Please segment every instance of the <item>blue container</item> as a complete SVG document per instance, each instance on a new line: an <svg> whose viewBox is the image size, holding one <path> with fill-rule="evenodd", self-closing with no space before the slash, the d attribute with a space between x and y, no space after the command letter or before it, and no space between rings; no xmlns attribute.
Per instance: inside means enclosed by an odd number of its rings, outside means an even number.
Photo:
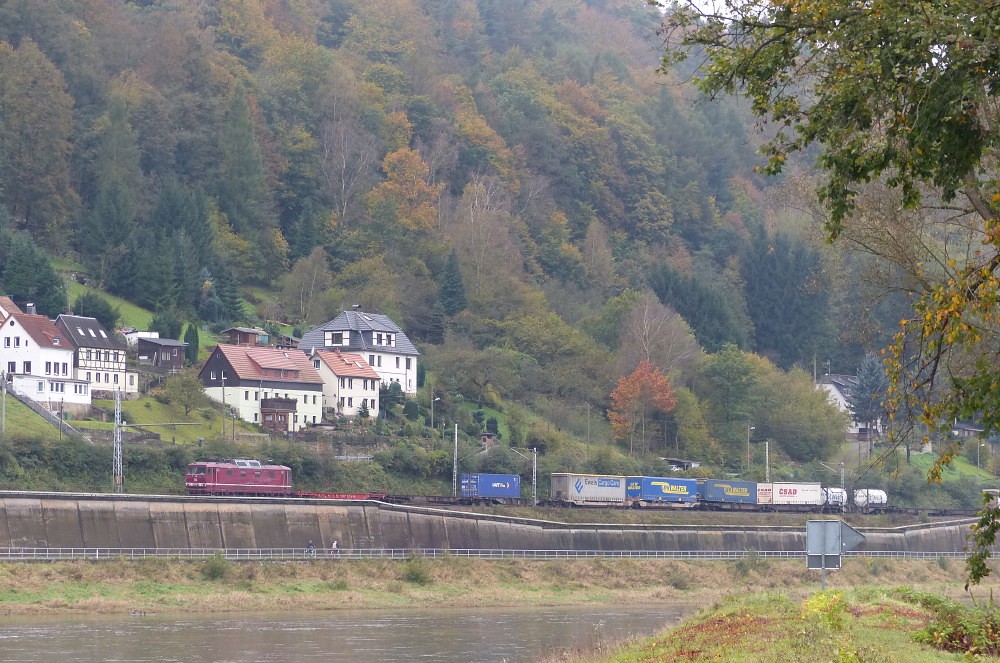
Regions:
<svg viewBox="0 0 1000 663"><path fill-rule="evenodd" d="M628 499L654 503L658 502L669 503L678 503L695 502L699 500L698 482L694 479L643 476L641 477L628 477L626 487L626 495Z"/></svg>
<svg viewBox="0 0 1000 663"><path fill-rule="evenodd" d="M713 502L747 504L757 504L757 486L755 482L707 479L699 486L702 499L706 502Z"/></svg>
<svg viewBox="0 0 1000 663"><path fill-rule="evenodd" d="M521 494L520 485L520 476L507 474L479 474L461 474L460 496L466 498L519 498Z"/></svg>

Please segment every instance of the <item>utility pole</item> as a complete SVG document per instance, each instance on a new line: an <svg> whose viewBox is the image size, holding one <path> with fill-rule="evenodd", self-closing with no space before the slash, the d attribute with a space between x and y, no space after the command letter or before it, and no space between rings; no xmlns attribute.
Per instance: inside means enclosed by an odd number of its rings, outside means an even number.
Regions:
<svg viewBox="0 0 1000 663"><path fill-rule="evenodd" d="M765 438L765 482L770 483L769 460L769 438Z"/></svg>
<svg viewBox="0 0 1000 663"><path fill-rule="evenodd" d="M532 447L532 505L536 507L538 503L537 496L537 449ZM527 456L526 456L513 447L509 447L509 449L527 461Z"/></svg>
<svg viewBox="0 0 1000 663"><path fill-rule="evenodd" d="M114 493L123 493L123 471L122 448L122 436L121 431L122 425L121 394L120 390L115 390L115 420L113 440L113 471Z"/></svg>
<svg viewBox="0 0 1000 663"><path fill-rule="evenodd" d="M221 436L224 440L225 436L225 422L228 415L226 410L225 391L225 378L224 371L220 370L220 374L222 389L222 398L223 414L221 424L222 427Z"/></svg>
<svg viewBox="0 0 1000 663"><path fill-rule="evenodd" d="M756 428L748 423L747 430L747 459L746 468L747 474L749 474L751 463L751 432Z"/></svg>
<svg viewBox="0 0 1000 663"><path fill-rule="evenodd" d="M0 437L5 437L6 431L6 406L7 384L7 378L5 373L0 374L0 385L2 385L2 414L0 414Z"/></svg>
<svg viewBox="0 0 1000 663"><path fill-rule="evenodd" d="M457 475L458 453L458 439L457 422L454 425L454 447L453 468L452 497L457 498Z"/></svg>

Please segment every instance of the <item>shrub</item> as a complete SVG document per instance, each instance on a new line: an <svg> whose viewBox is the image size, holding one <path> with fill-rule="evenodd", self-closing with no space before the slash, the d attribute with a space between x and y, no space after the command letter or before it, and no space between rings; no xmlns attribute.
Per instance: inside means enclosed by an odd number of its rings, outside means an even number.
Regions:
<svg viewBox="0 0 1000 663"><path fill-rule="evenodd" d="M834 631L843 631L844 623L847 612L847 603L842 593L837 591L821 591L808 598L803 602L802 619L809 624L820 624Z"/></svg>
<svg viewBox="0 0 1000 663"><path fill-rule="evenodd" d="M407 582L423 586L430 584L432 580L429 566L426 560L421 557L416 557L411 559L404 564L402 578Z"/></svg>
<svg viewBox="0 0 1000 663"><path fill-rule="evenodd" d="M205 580L214 581L225 579L229 574L231 565L229 561L225 559L221 553L216 553L214 556L205 562L200 571L202 576Z"/></svg>
<svg viewBox="0 0 1000 663"><path fill-rule="evenodd" d="M927 600L921 602L935 611L935 619L914 636L917 641L950 652L962 652L969 655L994 657L1000 654L1000 613L992 602L987 607L966 606L941 600L937 601Z"/></svg>
<svg viewBox="0 0 1000 663"><path fill-rule="evenodd" d="M755 549L747 549L745 555L736 562L735 567L740 577L747 577L752 571L760 571L766 567L766 562Z"/></svg>

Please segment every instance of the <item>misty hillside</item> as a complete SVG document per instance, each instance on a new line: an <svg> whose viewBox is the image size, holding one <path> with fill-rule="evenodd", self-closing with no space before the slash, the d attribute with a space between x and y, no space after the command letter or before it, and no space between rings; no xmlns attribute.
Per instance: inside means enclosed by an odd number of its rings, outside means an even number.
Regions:
<svg viewBox="0 0 1000 663"><path fill-rule="evenodd" d="M754 175L756 138L748 114L731 102L702 100L687 82L659 74L658 14L641 0L205 0L195 1L23 0L0 3L0 259L0 291L54 316L72 305L37 257L80 266L75 278L166 316L222 329L233 324L284 325L303 331L354 305L389 315L419 347L427 379L451 402L462 399L507 410L516 441L553 446L553 428L539 429L519 407L582 435L581 416L605 420L613 389L644 360L669 377L675 403L628 433L633 454L661 449L736 466L751 419L791 460L823 457L843 436L843 422L811 388L814 369L853 374L879 337L860 338L857 286L843 277L854 269L789 217L774 215L771 191L786 184Z"/></svg>

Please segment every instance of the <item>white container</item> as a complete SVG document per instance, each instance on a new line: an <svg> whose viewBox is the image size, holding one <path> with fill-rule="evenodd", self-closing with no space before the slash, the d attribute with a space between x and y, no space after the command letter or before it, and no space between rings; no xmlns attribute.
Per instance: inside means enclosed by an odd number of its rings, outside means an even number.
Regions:
<svg viewBox="0 0 1000 663"><path fill-rule="evenodd" d="M626 498L626 477L622 476L597 475L566 473L552 473L551 478L551 499L566 502L581 506L592 505L607 506L624 505Z"/></svg>
<svg viewBox="0 0 1000 663"><path fill-rule="evenodd" d="M823 506L824 498L820 483L776 483L772 483L772 504L777 505L790 505Z"/></svg>

